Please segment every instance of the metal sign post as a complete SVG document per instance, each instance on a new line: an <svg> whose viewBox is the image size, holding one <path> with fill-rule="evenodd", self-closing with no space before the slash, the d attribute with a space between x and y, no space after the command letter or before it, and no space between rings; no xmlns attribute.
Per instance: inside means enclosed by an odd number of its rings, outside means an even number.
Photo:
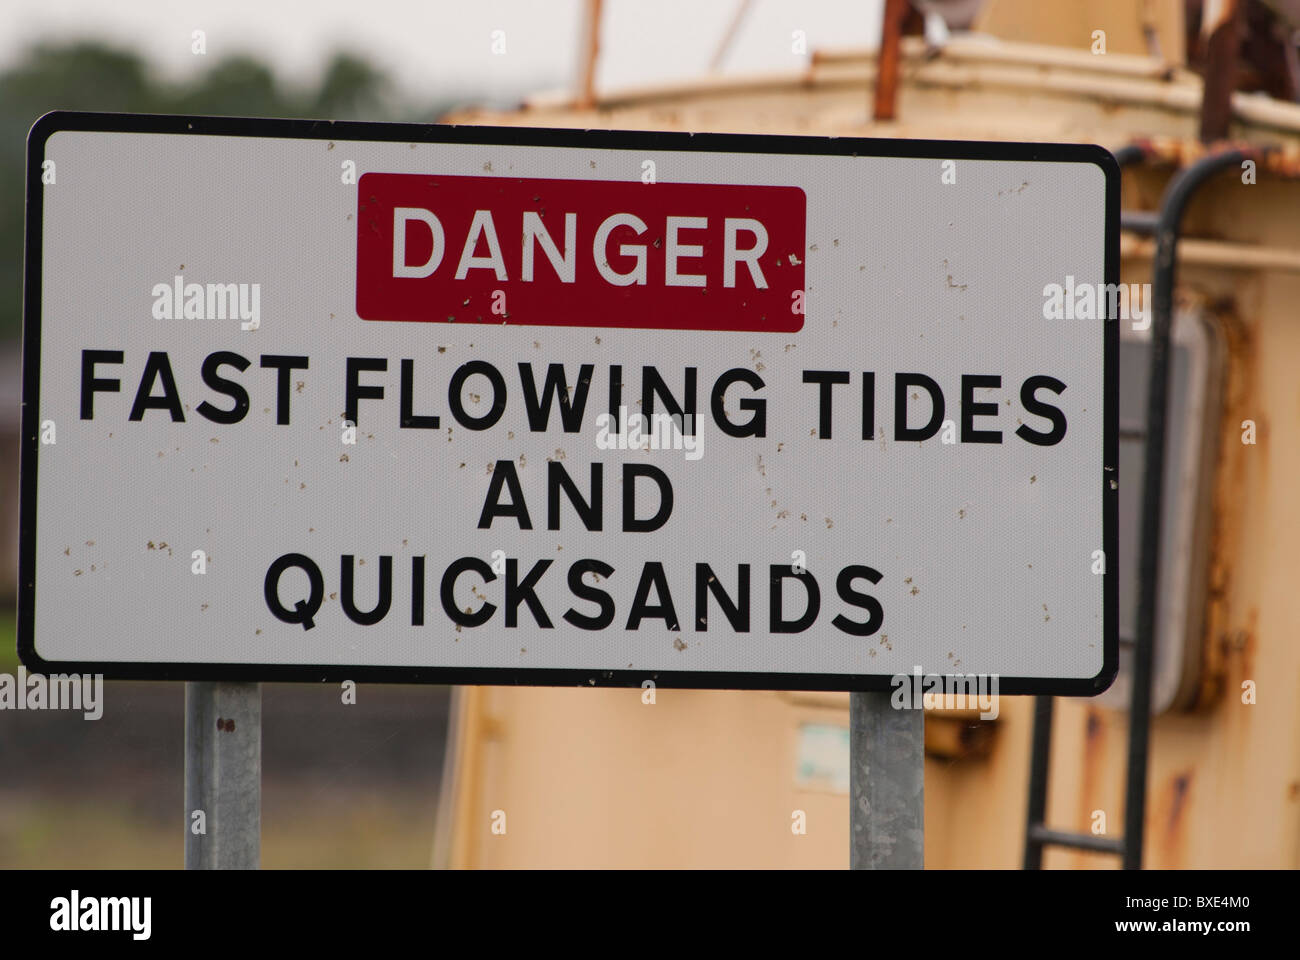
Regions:
<svg viewBox="0 0 1300 960"><path fill-rule="evenodd" d="M889 692L854 692L850 698L850 868L855 870L878 869L922 869L924 848L924 712L921 708L895 709Z"/></svg>
<svg viewBox="0 0 1300 960"><path fill-rule="evenodd" d="M261 687L260 683L190 682L186 684L185 757L186 869L256 869L260 868L261 784Z"/></svg>

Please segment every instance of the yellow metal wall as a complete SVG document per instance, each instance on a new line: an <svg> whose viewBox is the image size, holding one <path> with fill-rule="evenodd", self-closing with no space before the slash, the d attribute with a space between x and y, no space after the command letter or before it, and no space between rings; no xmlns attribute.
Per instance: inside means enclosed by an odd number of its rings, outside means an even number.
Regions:
<svg viewBox="0 0 1300 960"><path fill-rule="evenodd" d="M846 695L657 691L655 705L643 704L641 690L474 688L462 697L450 858L451 866L846 867L849 799L843 793L798 788L795 777L799 725L808 722L848 725ZM1179 296L1201 303L1221 327L1228 350L1228 377L1216 478L1214 544L1205 633L1206 669L1197 710L1158 717L1153 726L1146 864L1155 867L1300 867L1300 381L1300 272L1186 264L1180 271ZM595 112L559 108L458 117L468 122L1004 139L1073 139L1119 146L1137 135L1160 135L1191 144L1199 89L1194 81L1144 79L1142 63L1105 77L1013 65L908 62L899 124L886 128L866 122L868 61L818 67L799 84L772 79L750 86L690 89L611 100ZM1032 701L1004 698L990 755L926 759L926 864L930 867L1018 867L1022 853ZM1048 820L1056 828L1087 832L1101 810L1111 835L1122 831L1127 716L1090 700L1057 701ZM1184 232L1193 236L1300 252L1300 182L1262 171L1252 187L1229 175L1203 191L1188 213ZM1280 108L1275 121L1239 122L1237 134L1297 151L1300 109ZM1125 176L1125 207L1154 209L1174 167L1160 165ZM1113 857L1053 850L1045 858L1051 867L1114 867ZM1125 282L1149 282L1152 264L1135 254L1122 264ZM1257 422L1258 444L1241 444L1241 421ZM1256 705L1240 702L1245 679L1258 685ZM795 809L806 812L807 835L790 831ZM505 812L505 834L492 833L493 811Z"/></svg>

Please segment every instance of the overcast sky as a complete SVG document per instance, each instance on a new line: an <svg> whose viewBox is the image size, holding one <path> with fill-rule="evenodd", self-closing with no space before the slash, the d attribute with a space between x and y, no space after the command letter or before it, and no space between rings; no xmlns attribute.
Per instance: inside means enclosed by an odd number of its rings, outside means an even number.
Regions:
<svg viewBox="0 0 1300 960"><path fill-rule="evenodd" d="M34 40L90 37L130 47L142 53L162 76L181 77L225 54L243 50L261 56L289 81L312 80L328 52L341 46L363 53L386 68L405 90L421 99L447 91L500 98L570 84L575 76L582 4L579 0L0 0L0 63L9 64ZM598 87L602 89L699 76L706 70L741 0L605 0ZM753 0L723 66L724 73L795 69L807 59L792 52L792 32L804 30L809 48L866 44L879 30L881 0ZM198 28L206 32L207 57L191 53L191 34ZM505 55L492 53L493 31L505 31Z"/></svg>

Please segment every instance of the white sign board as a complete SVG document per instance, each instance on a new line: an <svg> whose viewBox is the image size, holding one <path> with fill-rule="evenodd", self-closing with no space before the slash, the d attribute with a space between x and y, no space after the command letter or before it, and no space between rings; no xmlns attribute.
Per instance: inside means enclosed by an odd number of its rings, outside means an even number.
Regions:
<svg viewBox="0 0 1300 960"><path fill-rule="evenodd" d="M382 680L885 690L894 674L997 675L1002 692L1098 693L1115 673L1116 323L1105 321L1106 282L1117 280L1118 168L1100 147L755 137L49 114L29 137L20 650L30 667L127 677Z"/></svg>

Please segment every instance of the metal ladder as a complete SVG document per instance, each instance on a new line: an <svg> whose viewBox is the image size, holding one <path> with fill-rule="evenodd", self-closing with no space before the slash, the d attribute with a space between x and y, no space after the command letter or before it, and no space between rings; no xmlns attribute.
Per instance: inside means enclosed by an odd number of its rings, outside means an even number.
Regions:
<svg viewBox="0 0 1300 960"><path fill-rule="evenodd" d="M1133 649L1124 831L1118 838L1056 830L1045 824L1054 702L1051 697L1035 697L1035 705L1023 867L1041 870L1044 848L1054 846L1118 855L1125 869L1141 869L1143 851L1157 598L1159 594L1159 548L1161 533L1170 341L1177 247L1183 214L1194 192L1214 175L1247 159L1258 159L1271 150L1267 147L1231 147L1207 154L1179 172L1169 181L1157 213L1126 211L1121 214L1121 229L1156 238L1152 288L1153 316L1144 463L1139 572L1140 596L1136 636L1132 642ZM1122 148L1113 154L1121 169L1148 158L1149 146L1139 143ZM1118 250L1108 250L1107 258L1118 255ZM1106 575L1115 576L1113 565Z"/></svg>

